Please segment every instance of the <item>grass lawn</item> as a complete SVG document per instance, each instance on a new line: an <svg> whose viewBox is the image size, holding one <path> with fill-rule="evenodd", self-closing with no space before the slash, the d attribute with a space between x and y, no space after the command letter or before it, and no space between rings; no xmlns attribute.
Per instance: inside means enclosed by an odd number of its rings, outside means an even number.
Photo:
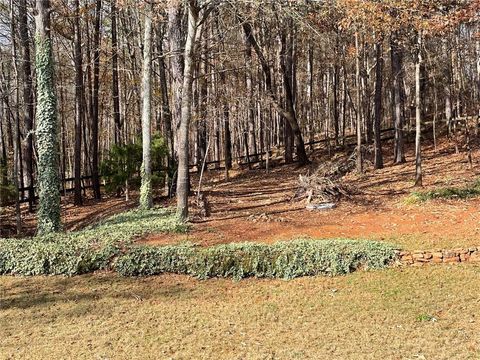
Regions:
<svg viewBox="0 0 480 360"><path fill-rule="evenodd" d="M473 265L456 266L433 266L421 268L393 268L381 271L361 272L334 278L319 277L303 278L290 281L249 279L237 282L227 279L201 281L184 276L167 275L144 278L124 278L114 274L101 273L74 277L0 277L0 359L30 358L35 359L331 359L478 359L480 355L480 267Z"/></svg>

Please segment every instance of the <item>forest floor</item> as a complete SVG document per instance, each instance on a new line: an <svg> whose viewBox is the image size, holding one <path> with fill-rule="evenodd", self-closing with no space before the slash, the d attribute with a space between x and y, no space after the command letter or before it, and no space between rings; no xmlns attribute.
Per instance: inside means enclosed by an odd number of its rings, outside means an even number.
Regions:
<svg viewBox="0 0 480 360"><path fill-rule="evenodd" d="M203 188L211 207L211 216L207 218L195 217L191 231L186 234L155 234L139 241L151 244L166 244L190 241L206 246L223 243L252 241L269 243L298 237L327 238L343 238L387 240L410 250L480 246L480 199L458 200L435 200L420 204L408 204L406 199L414 190L414 158L411 149L407 154L407 163L395 166L387 153L386 168L379 170L369 169L362 177L352 173L343 178L343 183L356 189L351 198L341 200L335 209L323 211L311 211L306 209L306 200L295 199L300 174L305 174L307 170L293 165L277 167L267 174L264 169L234 173L230 182L225 182L222 172L208 174ZM465 153L456 154L451 144L443 143L435 152L432 145L424 149L424 187L421 191L449 187L461 187L472 183L480 173L480 150L472 154L474 166L470 170ZM312 170L321 163L321 159L310 166Z"/></svg>
<svg viewBox="0 0 480 360"><path fill-rule="evenodd" d="M408 148L406 164L393 165L390 154L385 153L386 165L381 171L370 168L361 176L351 173L343 178L343 183L356 189L351 198L341 200L335 209L324 211L307 211L305 200L295 199L299 176L321 164L326 154L317 153L315 162L307 169L291 165L275 167L268 173L263 169L231 171L230 181L225 182L223 171L206 171L202 187L210 205L211 215L205 219L199 216L196 207L192 206L193 219L191 230L186 234L153 234L138 241L158 245L191 241L205 246L223 243L252 241L268 243L300 237L327 238L345 238L387 240L409 250L479 246L480 236L480 199L456 200L435 200L419 204L409 204L405 199L416 189L413 185L414 173L413 150ZM424 191L446 187L461 187L475 180L480 173L480 149L473 152L473 169L469 168L465 153L456 154L451 143L443 142L435 152L432 145L424 147ZM62 216L66 230L77 230L111 215L136 206L136 199L134 193L131 201L127 202L122 198L107 198L99 203L88 199L83 207L74 207L68 199L63 199ZM3 232L13 232L14 226L13 209L8 209L0 217ZM35 216L28 214L24 205L23 214L25 232L32 234L35 228ZM166 206L175 204L172 200L160 198L156 202ZM198 175L194 175L191 182L195 189L198 183Z"/></svg>

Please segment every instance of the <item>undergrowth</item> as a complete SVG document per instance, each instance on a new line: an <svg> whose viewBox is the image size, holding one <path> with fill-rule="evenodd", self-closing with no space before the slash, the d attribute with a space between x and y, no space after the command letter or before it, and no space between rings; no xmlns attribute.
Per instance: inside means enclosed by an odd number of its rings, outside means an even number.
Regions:
<svg viewBox="0 0 480 360"><path fill-rule="evenodd" d="M158 247L139 246L120 256L115 263L114 267L116 271L125 276L153 275L167 273L187 274L203 279L215 277L231 277L237 280L248 277L258 277L290 279L303 276L326 275L343 275L354 271L360 268L377 269L386 267L396 256L395 247L389 244L372 241L334 240L307 240L302 239L272 244L246 243L235 243L203 248L188 244Z"/></svg>
<svg viewBox="0 0 480 360"><path fill-rule="evenodd" d="M480 180L474 181L474 183L464 187L449 187L441 188L433 190L425 191L420 191L412 192L405 200L405 204L415 204L437 199L467 199L476 197L480 196Z"/></svg>
<svg viewBox="0 0 480 360"><path fill-rule="evenodd" d="M36 275L53 274L76 275L109 268L111 261L125 249L132 244L135 238L149 233L168 232L186 232L186 226L178 221L172 211L158 208L150 210L134 210L115 215L104 221L80 231L68 233L57 233L29 238L17 239L0 239L0 274Z"/></svg>
<svg viewBox="0 0 480 360"><path fill-rule="evenodd" d="M301 276L322 275L340 275L349 273L360 268L376 269L386 267L396 256L395 247L386 243L371 241L301 239L292 241L272 244L248 243L227 244L210 247L200 247L193 244L184 244L156 247L134 245L134 239L147 233L162 232L183 232L187 230L185 224L179 222L172 211L164 209L136 210L114 216L96 225L77 232L55 234L22 239L0 239L0 274L23 275L76 275L102 270L113 270L125 276L145 276L165 273L186 274L203 279L215 277L231 277L238 280L247 277L258 277L290 279Z"/></svg>

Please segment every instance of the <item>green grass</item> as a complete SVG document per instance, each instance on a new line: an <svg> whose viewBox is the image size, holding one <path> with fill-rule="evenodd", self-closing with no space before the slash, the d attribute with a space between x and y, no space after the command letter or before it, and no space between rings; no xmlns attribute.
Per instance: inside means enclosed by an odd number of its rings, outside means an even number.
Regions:
<svg viewBox="0 0 480 360"><path fill-rule="evenodd" d="M449 187L441 188L433 190L425 191L420 191L412 192L405 200L405 204L415 204L437 199L467 199L476 197L480 196L480 180L478 180L470 185L463 187Z"/></svg>

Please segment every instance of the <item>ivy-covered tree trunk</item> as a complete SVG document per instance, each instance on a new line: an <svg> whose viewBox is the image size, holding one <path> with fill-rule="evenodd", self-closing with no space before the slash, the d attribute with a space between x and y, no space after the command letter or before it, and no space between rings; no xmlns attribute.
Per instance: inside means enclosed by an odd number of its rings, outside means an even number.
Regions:
<svg viewBox="0 0 480 360"><path fill-rule="evenodd" d="M35 37L36 47L36 56L35 61L37 78L37 98L36 131L38 151L38 183L39 193L38 224L38 233L42 234L59 231L61 227L60 210L60 202L58 166L59 151L57 113L56 105L57 101L54 89L54 69L51 38L50 37L50 0L36 0L36 33Z"/></svg>
<svg viewBox="0 0 480 360"><path fill-rule="evenodd" d="M142 91L143 108L142 109L142 131L143 159L141 173L140 206L143 209L150 209L153 204L152 196L151 171L151 78L152 66L151 62L152 42L152 24L151 13L147 13L145 16L145 24L143 58Z"/></svg>

